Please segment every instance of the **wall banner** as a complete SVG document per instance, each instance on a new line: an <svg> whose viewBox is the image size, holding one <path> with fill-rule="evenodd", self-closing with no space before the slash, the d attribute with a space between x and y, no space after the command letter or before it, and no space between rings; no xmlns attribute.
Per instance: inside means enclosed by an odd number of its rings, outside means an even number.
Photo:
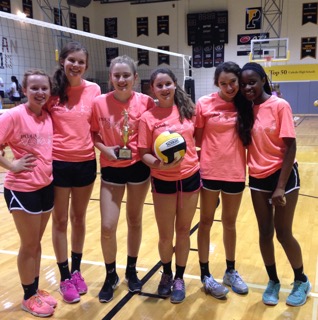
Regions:
<svg viewBox="0 0 318 320"><path fill-rule="evenodd" d="M308 57L310 57L316 59L317 41L317 37L304 37L306 38L301 38L301 59Z"/></svg>
<svg viewBox="0 0 318 320"><path fill-rule="evenodd" d="M149 52L148 50L140 49L138 47L137 52L138 66L142 65L143 64L149 66Z"/></svg>
<svg viewBox="0 0 318 320"><path fill-rule="evenodd" d="M318 77L318 64L300 64L298 65L283 65L267 67L264 68L266 72L269 76L272 82L277 82L300 81L317 81Z"/></svg>
<svg viewBox="0 0 318 320"><path fill-rule="evenodd" d="M169 16L158 16L157 19L157 35L164 33L168 35L169 35Z"/></svg>
<svg viewBox="0 0 318 320"><path fill-rule="evenodd" d="M148 36L148 17L140 17L142 18L137 18L137 37L141 35L145 35Z"/></svg>
<svg viewBox="0 0 318 320"><path fill-rule="evenodd" d="M261 29L262 15L262 7L256 7L254 8L248 8L246 9L245 18L245 30L252 30Z"/></svg>
<svg viewBox="0 0 318 320"><path fill-rule="evenodd" d="M311 23L317 24L317 14L318 2L314 2L316 3L305 3L303 4L302 15L302 25L312 22Z"/></svg>

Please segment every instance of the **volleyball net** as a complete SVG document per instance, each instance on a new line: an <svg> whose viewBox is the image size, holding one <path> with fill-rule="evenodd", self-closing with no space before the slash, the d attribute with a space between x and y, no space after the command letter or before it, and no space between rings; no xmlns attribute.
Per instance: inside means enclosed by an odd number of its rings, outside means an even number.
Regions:
<svg viewBox="0 0 318 320"><path fill-rule="evenodd" d="M190 57L185 55L155 48L145 46L65 27L46 22L28 18L24 18L16 15L0 12L0 35L1 39L0 56L0 76L3 80L6 88L10 87L12 75L16 76L20 83L26 70L32 68L40 68L52 75L57 66L59 52L66 42L73 40L79 41L88 49L89 55L89 67L85 75L85 79L95 82L100 85L103 93L109 92L108 79L109 64L111 59L119 55L125 54L137 61L139 80L136 86L136 90L141 92L148 93L149 89L149 78L151 71L157 67L167 67L173 71L177 77L181 87L188 75L189 69Z"/></svg>

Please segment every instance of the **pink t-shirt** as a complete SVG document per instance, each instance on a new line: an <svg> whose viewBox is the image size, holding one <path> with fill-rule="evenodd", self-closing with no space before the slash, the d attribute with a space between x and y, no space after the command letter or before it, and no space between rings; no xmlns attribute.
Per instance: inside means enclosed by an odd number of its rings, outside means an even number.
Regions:
<svg viewBox="0 0 318 320"><path fill-rule="evenodd" d="M200 166L201 176L203 179L227 181L238 182L244 182L246 173L246 151L237 133L236 127L237 113L235 106L232 102L227 102L221 98L217 92L200 98L197 103L197 117L196 127L203 128L201 149Z"/></svg>
<svg viewBox="0 0 318 320"><path fill-rule="evenodd" d="M248 160L249 173L252 177L259 178L266 178L281 168L282 166L285 150L285 146L282 138L294 138L296 137L292 114L292 110L289 104L286 100L274 96L272 96L261 105L255 105L253 108L255 120L252 132L252 142L248 147L248 153L247 162Z"/></svg>
<svg viewBox="0 0 318 320"><path fill-rule="evenodd" d="M99 133L105 146L113 146L118 145L123 147L122 131L124 120L124 111L128 111L128 121L129 133L127 147L131 149L132 153L132 160L108 160L101 152L100 159L101 168L109 166L114 167L126 167L131 165L140 160L140 158L137 146L139 121L142 114L149 109L155 106L154 100L147 95L136 92L135 91L127 102L121 102L114 98L114 93L110 92L94 99L93 104L93 112L91 125L92 131Z"/></svg>
<svg viewBox="0 0 318 320"><path fill-rule="evenodd" d="M60 104L58 97L52 97L48 105L48 111L50 112L53 122L54 135L53 140L53 159L55 160L73 162L81 162L95 159L95 153L90 124L91 123L92 107L92 102L95 97L101 94L100 88L97 84L84 80L80 86L72 87L68 87L67 92L69 98L66 104Z"/></svg>
<svg viewBox="0 0 318 320"><path fill-rule="evenodd" d="M185 139L187 147L185 156L178 166L166 170L162 170L151 168L151 175L156 178L167 181L175 181L187 178L189 177L199 170L199 164L193 136L194 135L195 121L195 116L192 120L184 119L183 123L180 123L179 112L176 106L169 108L164 108L156 106L142 115L139 126L138 147L141 148L151 148L154 155L155 154L153 148L154 142L160 133L167 131L179 132Z"/></svg>
<svg viewBox="0 0 318 320"><path fill-rule="evenodd" d="M0 115L0 144L7 143L11 149L15 159L19 159L27 154L32 154L37 158L35 162L36 165L32 171L24 171L17 173L9 171L5 175L4 186L8 189L23 192L29 192L38 190L48 185L52 182L52 146L53 130L51 118L47 112L43 110L41 116L36 116L24 103Z"/></svg>

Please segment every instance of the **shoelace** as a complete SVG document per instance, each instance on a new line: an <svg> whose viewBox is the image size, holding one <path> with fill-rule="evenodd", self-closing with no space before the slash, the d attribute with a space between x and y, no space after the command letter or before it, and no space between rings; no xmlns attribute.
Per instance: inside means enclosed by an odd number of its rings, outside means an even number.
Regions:
<svg viewBox="0 0 318 320"><path fill-rule="evenodd" d="M171 277L167 274L163 273L161 283L163 285L168 285L171 281Z"/></svg>
<svg viewBox="0 0 318 320"><path fill-rule="evenodd" d="M184 283L182 279L176 279L174 283L174 290L184 290Z"/></svg>

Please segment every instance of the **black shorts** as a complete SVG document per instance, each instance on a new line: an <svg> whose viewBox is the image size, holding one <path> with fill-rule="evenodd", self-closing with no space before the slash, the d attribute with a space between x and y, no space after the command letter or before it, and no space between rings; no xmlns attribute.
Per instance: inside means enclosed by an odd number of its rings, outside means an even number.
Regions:
<svg viewBox="0 0 318 320"><path fill-rule="evenodd" d="M251 190L261 191L266 192L274 192L277 186L278 181L281 170L282 169L280 169L268 177L267 178L259 179L249 176L249 186ZM300 181L298 169L298 164L294 163L293 167L285 188L285 194L286 194L296 189L300 189Z"/></svg>
<svg viewBox="0 0 318 320"><path fill-rule="evenodd" d="M17 210L21 210L31 214L39 214L52 211L53 210L54 196L54 191L53 182L51 184L41 189L31 192L23 192L15 191L4 188L4 195L8 208L10 212Z"/></svg>
<svg viewBox="0 0 318 320"><path fill-rule="evenodd" d="M21 97L13 97L13 96L9 99L13 102L20 102L21 101Z"/></svg>
<svg viewBox="0 0 318 320"><path fill-rule="evenodd" d="M135 184L140 184L144 182L149 178L150 174L150 168L143 163L142 161L138 161L132 165L125 167L103 167L101 170L101 175L102 181L106 183L110 183L120 185L124 185L128 183Z"/></svg>
<svg viewBox="0 0 318 320"><path fill-rule="evenodd" d="M97 168L96 159L82 162L69 162L53 160L53 180L54 186L71 188L72 187L82 187L87 186L91 184L95 181L96 177L96 172Z"/></svg>
<svg viewBox="0 0 318 320"><path fill-rule="evenodd" d="M193 192L198 190L201 188L202 184L199 171L196 172L196 173L189 177L181 180L173 181L167 181L152 177L152 182L151 180L152 188L152 192L154 193L169 194L174 194L178 192Z"/></svg>
<svg viewBox="0 0 318 320"><path fill-rule="evenodd" d="M4 91L0 91L0 95L3 99L4 97Z"/></svg>
<svg viewBox="0 0 318 320"><path fill-rule="evenodd" d="M225 193L232 194L238 194L243 192L245 188L245 182L231 182L227 181L215 180L202 179L203 188L210 191L221 191Z"/></svg>

